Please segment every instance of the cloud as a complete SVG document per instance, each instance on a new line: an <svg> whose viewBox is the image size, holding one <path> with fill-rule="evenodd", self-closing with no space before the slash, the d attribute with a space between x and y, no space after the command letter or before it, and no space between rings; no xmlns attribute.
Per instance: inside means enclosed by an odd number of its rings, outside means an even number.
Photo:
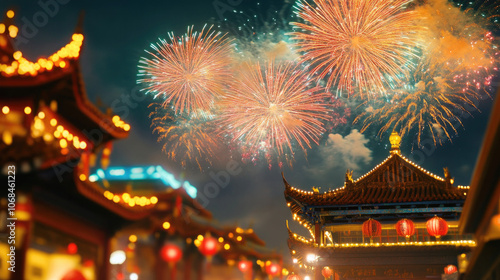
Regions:
<svg viewBox="0 0 500 280"><path fill-rule="evenodd" d="M358 170L362 169L364 165L366 165L370 163L372 159L372 151L367 146L369 140L362 134L358 130L354 129L349 134L344 137L339 134L330 134L325 145L320 147L318 155L313 163L309 167L305 167L305 171L312 176L331 176L332 172L343 174L347 169Z"/></svg>

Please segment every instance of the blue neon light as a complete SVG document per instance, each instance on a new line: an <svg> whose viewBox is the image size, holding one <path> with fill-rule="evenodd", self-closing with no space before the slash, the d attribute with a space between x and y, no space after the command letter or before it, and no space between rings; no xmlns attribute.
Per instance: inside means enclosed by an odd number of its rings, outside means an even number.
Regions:
<svg viewBox="0 0 500 280"><path fill-rule="evenodd" d="M105 178L105 174L103 170L102 169L98 169L97 171L97 175L102 179Z"/></svg>
<svg viewBox="0 0 500 280"><path fill-rule="evenodd" d="M108 171L110 175L116 176L120 176L125 174L125 170L122 168L113 168Z"/></svg>
<svg viewBox="0 0 500 280"><path fill-rule="evenodd" d="M91 177L93 181L96 181L106 179L107 181L130 180L161 180L166 185L176 189L183 187L188 195L193 198L196 198L198 190L187 181L178 181L174 176L174 175L168 172L160 166L147 166L145 167L131 167L127 168L117 167L110 168L106 170L98 169L95 174L90 175L89 180Z"/></svg>
<svg viewBox="0 0 500 280"><path fill-rule="evenodd" d="M143 173L143 170L145 170L141 167L135 167L130 169L131 171L131 173Z"/></svg>

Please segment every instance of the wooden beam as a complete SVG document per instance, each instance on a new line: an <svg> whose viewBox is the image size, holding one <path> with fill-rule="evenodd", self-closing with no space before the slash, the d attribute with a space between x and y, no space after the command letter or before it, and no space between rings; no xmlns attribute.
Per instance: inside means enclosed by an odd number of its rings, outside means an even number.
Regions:
<svg viewBox="0 0 500 280"><path fill-rule="evenodd" d="M433 208L406 208L400 209L402 208L396 209L372 209L350 210L339 210L320 212L320 217L331 216L356 215L363 215L386 214L398 214L421 213L442 213L455 212L459 213L462 211L462 207L435 207Z"/></svg>

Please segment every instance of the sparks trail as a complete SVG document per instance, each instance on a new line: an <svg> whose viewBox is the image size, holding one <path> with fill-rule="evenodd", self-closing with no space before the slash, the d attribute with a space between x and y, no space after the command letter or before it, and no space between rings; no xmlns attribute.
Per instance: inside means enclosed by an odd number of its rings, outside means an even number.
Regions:
<svg viewBox="0 0 500 280"><path fill-rule="evenodd" d="M205 26L200 33L194 32L192 26L182 37L175 37L173 33L169 34L170 42L161 38L157 44L150 44L154 52L146 51L151 57L141 59L139 65L139 83L143 84L145 90L156 98L160 97L164 99L164 103L173 106L175 113L184 113L191 114L199 110L208 111L213 107L215 99L219 97L226 84L232 81L232 73L230 68L231 60L231 41L219 32L213 31L211 26L205 32Z"/></svg>
<svg viewBox="0 0 500 280"><path fill-rule="evenodd" d="M495 33L498 33L500 25L500 3L496 0L472 1L469 0L465 1L454 1L456 6L463 10L465 14L480 20L485 23L484 27L489 30Z"/></svg>
<svg viewBox="0 0 500 280"><path fill-rule="evenodd" d="M222 133L229 136L234 142L240 142L251 150L264 149L270 151L266 154L276 153L280 158L287 150L293 158L293 143L298 144L303 151L310 147L313 143L317 144L321 135L325 132L324 123L328 118L329 108L325 101L330 95L324 92L318 87L311 87L307 72L302 71L297 64L290 62L278 63L271 61L263 65L256 63L247 63L241 66L236 82L221 100L221 117Z"/></svg>
<svg viewBox="0 0 500 280"><path fill-rule="evenodd" d="M407 74L413 67L411 60L417 56L415 50L421 46L420 35L421 28L414 25L419 14L406 8L411 1L405 0L390 0L386 1L370 0L348 0L344 1L314 0L312 2L298 1L296 14L305 22L292 22L296 29L291 35L297 49L302 54L301 63L311 64L310 70L311 74L317 74L317 80L327 78L326 88L336 87L339 94L346 93L350 95L356 92L365 95L369 93L386 94L387 90L402 82Z"/></svg>
<svg viewBox="0 0 500 280"><path fill-rule="evenodd" d="M214 117L199 112L191 117L184 114L180 115L173 112L173 110L165 108L162 104L153 103L149 106L152 110L150 117L152 121L153 132L158 134L158 142L164 142L162 149L168 157L174 161L179 161L184 169L190 164L195 164L201 170L203 170L202 165L205 164L212 165L213 161L218 158L222 144L222 139L215 133L212 121Z"/></svg>
<svg viewBox="0 0 500 280"><path fill-rule="evenodd" d="M446 77L439 76L438 67L430 69L423 67L416 71L414 79L416 83L413 91L403 91L392 96L390 102L384 100L376 104L377 108L367 107L371 108L362 113L355 119L354 123L361 122L362 126L361 132L366 131L370 126L380 127L378 136L394 130L399 132L401 136L414 132L417 136L417 141L419 145L424 135L432 138L435 144L443 144L444 140L450 140L457 132L456 126L462 126L461 114L471 114L469 107L477 110L476 103L481 97L474 89L469 88L465 90Z"/></svg>
<svg viewBox="0 0 500 280"><path fill-rule="evenodd" d="M270 5L262 5L258 3L254 14L248 14L243 11L234 11L218 25L221 30L227 30L227 34L232 38L234 43L236 58L242 61L246 61L250 59L264 61L269 59L278 60L296 60L297 56L289 44L287 33L291 31L289 21L293 14L291 10L292 5L288 4L284 4L281 8L275 9Z"/></svg>

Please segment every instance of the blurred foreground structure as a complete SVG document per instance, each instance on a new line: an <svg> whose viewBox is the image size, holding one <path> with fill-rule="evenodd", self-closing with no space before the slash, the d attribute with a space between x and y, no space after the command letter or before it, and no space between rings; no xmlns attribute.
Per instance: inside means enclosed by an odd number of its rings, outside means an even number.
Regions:
<svg viewBox="0 0 500 280"><path fill-rule="evenodd" d="M487 129L484 138L483 143L475 168L471 182L469 195L465 203L463 212L460 220L459 229L461 233L473 233L478 245L476 249L469 255L465 258L460 259L461 263L459 267L460 273L464 274L464 279L477 280L500 280L500 165L500 103L499 92L497 92L495 104L492 111Z"/></svg>
<svg viewBox="0 0 500 280"><path fill-rule="evenodd" d="M0 156L1 180L9 185L1 190L0 230L3 237L0 242L0 279L60 280L129 279L262 279L272 275L278 277L284 273L281 255L266 248L264 242L250 229L220 225L212 217L211 213L196 202L197 189L185 181L180 181L160 166L108 167L114 141L127 137L131 127L116 115L102 112L87 99L79 65L79 58L84 36L78 27L68 44L47 58L30 61L13 47L13 40L17 35L18 29L13 22L14 12L9 10L0 26Z"/></svg>

